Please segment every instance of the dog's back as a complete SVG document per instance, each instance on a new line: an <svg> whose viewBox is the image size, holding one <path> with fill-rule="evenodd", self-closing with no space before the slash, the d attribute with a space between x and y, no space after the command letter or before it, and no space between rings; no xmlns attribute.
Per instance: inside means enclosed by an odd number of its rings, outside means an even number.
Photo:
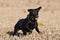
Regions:
<svg viewBox="0 0 60 40"><path fill-rule="evenodd" d="M28 28L27 30L28 25L27 25L29 21L27 21L26 17L25 19L21 19L16 23L15 27L16 31L18 29L23 30L29 32Z"/></svg>

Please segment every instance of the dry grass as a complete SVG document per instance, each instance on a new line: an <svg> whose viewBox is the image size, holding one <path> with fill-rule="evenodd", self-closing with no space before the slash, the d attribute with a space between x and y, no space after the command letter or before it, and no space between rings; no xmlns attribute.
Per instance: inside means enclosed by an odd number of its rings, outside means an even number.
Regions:
<svg viewBox="0 0 60 40"><path fill-rule="evenodd" d="M32 0L34 1L30 0L0 0L0 40L60 40L60 0ZM40 6L42 6L42 8L40 12L39 13L38 24L39 22L39 28L42 33L43 34L38 34L34 29L33 32L31 35L24 36L20 35L20 37L14 36L15 37L12 36L8 36L10 35L6 33L9 31L11 31L9 32L13 31L15 23L19 20L19 19L24 18L26 17L28 13L27 9L31 8L35 8Z"/></svg>

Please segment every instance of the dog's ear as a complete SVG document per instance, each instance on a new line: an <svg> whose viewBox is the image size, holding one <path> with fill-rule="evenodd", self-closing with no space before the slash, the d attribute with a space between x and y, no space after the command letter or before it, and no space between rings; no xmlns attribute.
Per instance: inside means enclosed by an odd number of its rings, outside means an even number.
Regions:
<svg viewBox="0 0 60 40"><path fill-rule="evenodd" d="M38 12L42 7L41 6L37 8Z"/></svg>
<svg viewBox="0 0 60 40"><path fill-rule="evenodd" d="M32 9L28 9L28 12L32 12Z"/></svg>

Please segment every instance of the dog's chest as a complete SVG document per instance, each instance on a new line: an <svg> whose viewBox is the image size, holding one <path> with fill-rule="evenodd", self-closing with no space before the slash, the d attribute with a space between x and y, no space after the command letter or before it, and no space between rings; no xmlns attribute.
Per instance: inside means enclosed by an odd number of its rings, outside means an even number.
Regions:
<svg viewBox="0 0 60 40"><path fill-rule="evenodd" d="M35 28L36 24L36 22L29 22L27 25L28 28L33 29Z"/></svg>

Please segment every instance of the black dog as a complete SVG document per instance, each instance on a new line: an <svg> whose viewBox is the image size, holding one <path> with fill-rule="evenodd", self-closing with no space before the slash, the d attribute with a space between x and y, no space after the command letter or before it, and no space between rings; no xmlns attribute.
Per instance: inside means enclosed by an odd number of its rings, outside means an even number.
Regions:
<svg viewBox="0 0 60 40"><path fill-rule="evenodd" d="M38 17L38 13L41 8L40 6L39 8L33 9L28 9L28 11L29 13L25 19L22 19L17 22L14 28L14 31L13 36L20 30L22 30L24 35L25 35L29 32L30 33L32 33L32 30L35 29L36 29L36 30L39 34L40 32L38 28L38 25L36 17L37 19Z"/></svg>

